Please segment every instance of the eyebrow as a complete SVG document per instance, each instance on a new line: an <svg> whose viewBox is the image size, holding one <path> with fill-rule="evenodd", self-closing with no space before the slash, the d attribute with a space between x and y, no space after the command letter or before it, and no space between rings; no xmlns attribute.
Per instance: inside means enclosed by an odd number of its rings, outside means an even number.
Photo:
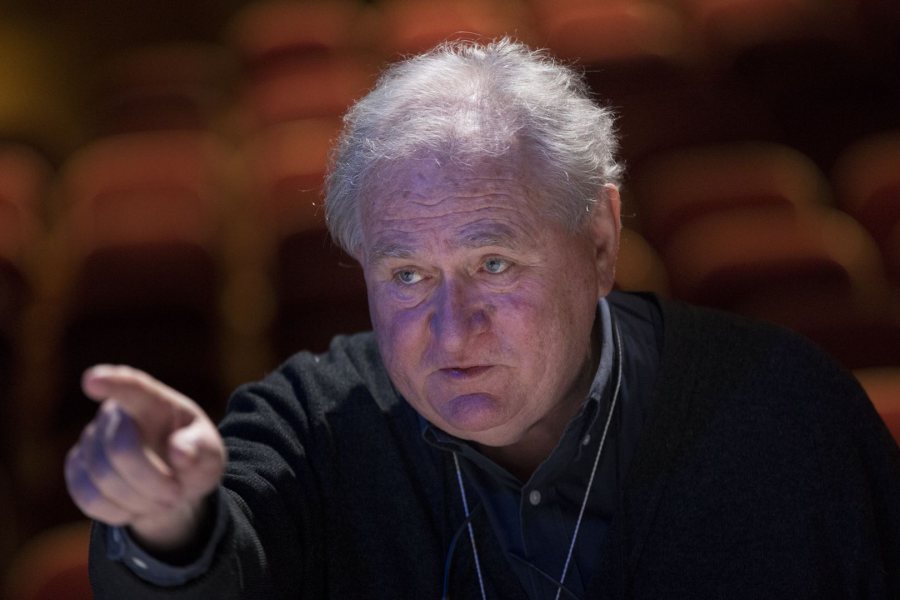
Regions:
<svg viewBox="0 0 900 600"><path fill-rule="evenodd" d="M474 249L492 246L506 247L514 250L520 246L520 235L516 235L516 230L508 224L499 222L493 222L487 224L479 223L463 228L458 237L450 243L450 249ZM376 241L368 255L367 262L371 264L388 259L408 259L415 255L413 236L403 236L400 240L387 239Z"/></svg>

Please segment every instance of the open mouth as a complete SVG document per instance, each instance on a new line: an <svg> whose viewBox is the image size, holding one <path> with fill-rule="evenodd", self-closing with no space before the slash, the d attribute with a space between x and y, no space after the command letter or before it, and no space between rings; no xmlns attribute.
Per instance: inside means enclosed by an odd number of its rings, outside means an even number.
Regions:
<svg viewBox="0 0 900 600"><path fill-rule="evenodd" d="M485 365L477 365L479 366L463 367L454 367L441 369L441 372L455 379L463 379L475 377L488 371L492 367Z"/></svg>

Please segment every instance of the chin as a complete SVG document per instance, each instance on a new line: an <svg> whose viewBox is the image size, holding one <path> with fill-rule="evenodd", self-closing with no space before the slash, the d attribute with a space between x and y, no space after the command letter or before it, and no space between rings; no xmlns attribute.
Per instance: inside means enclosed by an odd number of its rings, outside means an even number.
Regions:
<svg viewBox="0 0 900 600"><path fill-rule="evenodd" d="M503 438L510 437L509 428L510 415L508 406L503 403L495 396L485 393L457 395L435 407L448 432L461 438L489 445L503 445Z"/></svg>

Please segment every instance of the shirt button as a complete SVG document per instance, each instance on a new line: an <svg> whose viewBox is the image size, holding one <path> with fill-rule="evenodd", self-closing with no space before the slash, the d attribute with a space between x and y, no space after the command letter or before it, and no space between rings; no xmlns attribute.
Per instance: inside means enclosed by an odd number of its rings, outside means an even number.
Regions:
<svg viewBox="0 0 900 600"><path fill-rule="evenodd" d="M531 505L536 506L541 503L542 496L539 490L532 490L529 494L528 498Z"/></svg>
<svg viewBox="0 0 900 600"><path fill-rule="evenodd" d="M589 444L591 440L591 436L590 434L586 434L583 438L581 442L582 445L585 446L589 445Z"/></svg>

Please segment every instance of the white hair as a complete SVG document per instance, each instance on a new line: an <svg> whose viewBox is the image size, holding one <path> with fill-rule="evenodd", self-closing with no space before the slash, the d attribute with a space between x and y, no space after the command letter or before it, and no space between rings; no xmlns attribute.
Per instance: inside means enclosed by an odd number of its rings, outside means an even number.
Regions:
<svg viewBox="0 0 900 600"><path fill-rule="evenodd" d="M614 157L617 146L611 111L594 103L582 75L541 52L505 38L489 43L447 42L424 54L393 64L383 73L372 91L352 107L344 118L344 127L332 154L326 185L325 215L333 239L351 255L357 256L362 239L358 208L368 179L385 168L416 157L433 156L460 164L477 164L478 159L523 152L536 161L547 197L559 200L546 208L573 231L602 196L604 184L618 184L622 169Z"/></svg>

